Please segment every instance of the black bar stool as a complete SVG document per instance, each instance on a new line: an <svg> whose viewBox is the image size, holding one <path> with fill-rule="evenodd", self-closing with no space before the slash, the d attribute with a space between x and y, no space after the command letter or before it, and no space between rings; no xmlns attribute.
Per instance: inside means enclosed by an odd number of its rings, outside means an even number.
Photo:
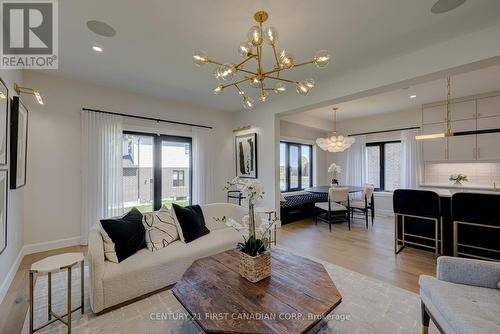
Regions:
<svg viewBox="0 0 500 334"><path fill-rule="evenodd" d="M440 206L440 199L437 193L430 191L403 189L396 189L393 194L393 205L395 217L395 254L397 254L408 244L430 249L434 251L436 259L442 252L442 229L443 227ZM409 218L407 217L430 222L434 224L434 237L430 237L413 233L405 232L405 218ZM398 229L399 221L399 217L401 217L401 237ZM427 243L423 243L424 240L433 241L435 245L431 246ZM411 241L406 239L406 237L411 237ZM422 242L416 241L414 239L422 240ZM398 246L401 242L401 247Z"/></svg>
<svg viewBox="0 0 500 334"><path fill-rule="evenodd" d="M457 193L452 196L451 205L452 209L453 231L453 255L489 260L500 261L500 246L498 242L500 238L500 217L498 213L498 208L500 208L500 195L491 194L469 193Z"/></svg>

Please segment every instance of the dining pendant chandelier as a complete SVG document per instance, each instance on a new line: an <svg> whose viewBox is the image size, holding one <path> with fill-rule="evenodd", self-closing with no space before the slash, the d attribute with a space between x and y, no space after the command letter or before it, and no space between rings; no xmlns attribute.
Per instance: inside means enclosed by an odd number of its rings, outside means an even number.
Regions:
<svg viewBox="0 0 500 334"><path fill-rule="evenodd" d="M217 80L228 83L218 85L213 92L217 95L222 93L227 88L233 86L242 97L243 107L248 110L252 109L254 105L254 99L242 90L242 84L247 83L258 91L258 99L264 103L269 97L269 93L282 94L287 90L286 83L295 85L297 93L303 96L308 94L315 84L314 80L310 78L300 81L292 80L282 77L282 73L297 67L309 64L315 64L319 69L327 66L330 60L330 54L325 50L318 51L312 60L296 64L294 56L284 49L277 49L278 33L275 27L263 27L263 23L268 19L268 12L260 11L254 14L254 18L257 24L251 27L247 34L248 40L241 43L238 48L238 53L244 59L238 63L223 63L210 59L205 51L200 50L193 53L193 62L200 67L208 63L216 65L214 76ZM268 70L264 69L263 48L264 43L270 46L274 57L274 67ZM253 70L248 66L253 58L255 66ZM239 74L243 76L239 78L235 78Z"/></svg>
<svg viewBox="0 0 500 334"><path fill-rule="evenodd" d="M336 115L338 108L333 108L333 118L334 124L333 129L332 136L325 138L320 138L316 139L316 143L322 150L330 152L342 152L349 148L355 141L355 138L341 135L337 135L336 122Z"/></svg>
<svg viewBox="0 0 500 334"><path fill-rule="evenodd" d="M447 118L446 116L447 124L447 129L446 133L424 134L415 136L416 141L417 140L424 140L441 138L445 138L454 136L454 135L451 129L451 111L452 113L451 106L451 79L448 75L447 80L447 102L446 106Z"/></svg>

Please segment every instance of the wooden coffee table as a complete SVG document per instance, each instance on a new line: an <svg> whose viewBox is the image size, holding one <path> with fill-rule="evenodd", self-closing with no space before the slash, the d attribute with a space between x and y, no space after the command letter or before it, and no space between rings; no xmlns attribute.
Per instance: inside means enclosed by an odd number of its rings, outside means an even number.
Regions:
<svg viewBox="0 0 500 334"><path fill-rule="evenodd" d="M238 272L239 255L237 250L233 250L200 259L194 262L173 289L173 294L187 310L202 330L208 333L299 333L314 332L324 324L324 318L337 306L341 303L342 298L324 267L318 263L279 249L272 249L272 276L254 284L241 277Z"/></svg>

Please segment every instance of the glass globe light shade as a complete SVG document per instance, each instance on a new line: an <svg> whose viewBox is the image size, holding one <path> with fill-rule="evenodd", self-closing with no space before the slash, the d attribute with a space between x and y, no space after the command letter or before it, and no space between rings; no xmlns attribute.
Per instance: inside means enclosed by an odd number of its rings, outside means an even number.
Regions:
<svg viewBox="0 0 500 334"><path fill-rule="evenodd" d="M261 86L261 81L256 77L254 77L254 78L250 80L250 85L255 88L260 88Z"/></svg>
<svg viewBox="0 0 500 334"><path fill-rule="evenodd" d="M300 82L296 84L296 92L303 96L306 96L309 92L314 86L314 81L311 79L307 79L305 80Z"/></svg>
<svg viewBox="0 0 500 334"><path fill-rule="evenodd" d="M251 53L252 55L253 44L249 42L244 42L239 45L238 50L239 55L244 58L248 57Z"/></svg>
<svg viewBox="0 0 500 334"><path fill-rule="evenodd" d="M331 56L328 52L327 50L321 50L316 53L316 54L313 61L318 68L322 68L326 67L329 63Z"/></svg>
<svg viewBox="0 0 500 334"><path fill-rule="evenodd" d="M338 141L341 142L343 142L345 138L343 137L345 136L339 135L338 137Z"/></svg>
<svg viewBox="0 0 500 334"><path fill-rule="evenodd" d="M308 78L303 81L306 86L311 89L314 88L315 84L314 80L312 78Z"/></svg>
<svg viewBox="0 0 500 334"><path fill-rule="evenodd" d="M244 109L249 110L251 110L253 107L254 101L251 97L245 96L243 96L243 105Z"/></svg>
<svg viewBox="0 0 500 334"><path fill-rule="evenodd" d="M278 82L275 86L274 88L274 92L277 94L281 94L285 93L286 89L285 83L284 85L282 82Z"/></svg>
<svg viewBox="0 0 500 334"><path fill-rule="evenodd" d="M224 89L224 86L222 85L218 85L213 91L215 95L218 95L222 93Z"/></svg>
<svg viewBox="0 0 500 334"><path fill-rule="evenodd" d="M281 68L286 69L293 67L294 63L293 56L284 49L281 49L278 54L278 58Z"/></svg>
<svg viewBox="0 0 500 334"><path fill-rule="evenodd" d="M279 34L276 28L272 27L268 27L264 29L264 40L270 45L275 45L278 39L279 35Z"/></svg>
<svg viewBox="0 0 500 334"><path fill-rule="evenodd" d="M249 42L255 46L258 46L262 44L263 37L262 34L261 28L258 26L254 26L250 28L247 35L248 39Z"/></svg>
<svg viewBox="0 0 500 334"><path fill-rule="evenodd" d="M332 136L331 135L330 140L335 143L337 141L337 137L336 136Z"/></svg>
<svg viewBox="0 0 500 334"><path fill-rule="evenodd" d="M259 98L259 99L261 102L265 102L267 99L269 94L267 94L269 93L265 91L261 91Z"/></svg>
<svg viewBox="0 0 500 334"><path fill-rule="evenodd" d="M233 79L236 72L236 67L234 64L226 63L221 66L221 79L224 81L232 80Z"/></svg>
<svg viewBox="0 0 500 334"><path fill-rule="evenodd" d="M199 50L194 52L192 57L193 59L194 64L199 67L203 66L204 65L208 62L208 56L206 52L202 50Z"/></svg>
<svg viewBox="0 0 500 334"><path fill-rule="evenodd" d="M224 71L223 66L217 66L214 70L213 74L214 76L217 80L221 81L223 80L222 77Z"/></svg>

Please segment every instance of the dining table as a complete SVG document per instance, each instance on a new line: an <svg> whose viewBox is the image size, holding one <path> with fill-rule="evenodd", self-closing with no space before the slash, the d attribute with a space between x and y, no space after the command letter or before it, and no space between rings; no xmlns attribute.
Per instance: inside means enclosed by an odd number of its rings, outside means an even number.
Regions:
<svg viewBox="0 0 500 334"><path fill-rule="evenodd" d="M324 185L326 186L317 186L306 188L303 190L310 193L321 194L329 194L329 189L333 186L329 185ZM336 186L334 187L344 188L344 187L349 189L349 193L363 192L364 188L365 187L353 186L346 185L344 186Z"/></svg>

